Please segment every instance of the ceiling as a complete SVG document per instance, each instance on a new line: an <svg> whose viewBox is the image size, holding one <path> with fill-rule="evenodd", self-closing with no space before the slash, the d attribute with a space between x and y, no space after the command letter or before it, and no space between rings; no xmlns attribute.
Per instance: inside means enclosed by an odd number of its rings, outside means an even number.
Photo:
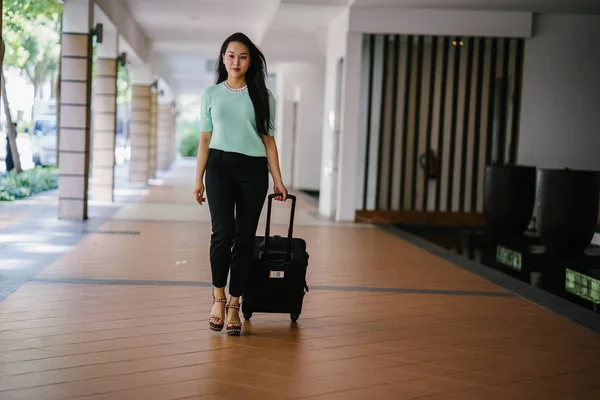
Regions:
<svg viewBox="0 0 600 400"><path fill-rule="evenodd" d="M356 0L352 3L354 7L375 6L397 6L427 8L460 9L483 10L526 11L541 13L600 13L600 0Z"/></svg>
<svg viewBox="0 0 600 400"><path fill-rule="evenodd" d="M178 93L196 93L212 83L214 73L211 64L217 57L222 42L231 34L239 31L245 33L262 48L267 58L271 71L278 62L315 61L324 62L326 47L326 35L328 23L347 7L382 6L398 6L428 8L504 10L532 11L537 12L600 13L600 0L226 0L119 0L125 2L136 22L148 38L155 54L161 61L160 69L169 73L170 81Z"/></svg>
<svg viewBox="0 0 600 400"><path fill-rule="evenodd" d="M350 5L352 0L148 0L124 0L134 19L152 44L153 51L162 59L161 69L168 71L177 92L199 91L212 82L214 71L205 69L217 58L221 44L231 34L238 31L246 34L262 48L267 58L271 71L277 62L323 60L325 56L325 46L324 37L329 21Z"/></svg>

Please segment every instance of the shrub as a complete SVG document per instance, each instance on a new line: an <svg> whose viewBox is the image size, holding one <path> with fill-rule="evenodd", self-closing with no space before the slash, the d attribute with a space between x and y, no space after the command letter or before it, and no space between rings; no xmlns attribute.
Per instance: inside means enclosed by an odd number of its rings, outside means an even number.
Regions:
<svg viewBox="0 0 600 400"><path fill-rule="evenodd" d="M180 154L184 157L197 157L197 151L199 143L200 132L187 132L182 138L180 146Z"/></svg>
<svg viewBox="0 0 600 400"><path fill-rule="evenodd" d="M198 123L184 123L184 125L182 128L182 137L180 145L180 154L184 157L196 157L199 143L200 135L200 129Z"/></svg>
<svg viewBox="0 0 600 400"><path fill-rule="evenodd" d="M50 167L37 167L33 169L24 171L20 175L12 171L0 176L0 201L11 201L31 196L38 193L58 188L58 172L56 168Z"/></svg>

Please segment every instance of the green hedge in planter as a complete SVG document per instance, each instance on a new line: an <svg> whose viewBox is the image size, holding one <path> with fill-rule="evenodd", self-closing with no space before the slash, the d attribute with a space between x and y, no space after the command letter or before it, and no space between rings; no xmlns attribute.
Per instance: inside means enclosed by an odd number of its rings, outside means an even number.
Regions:
<svg viewBox="0 0 600 400"><path fill-rule="evenodd" d="M190 130L183 133L180 145L180 154L184 157L196 157L200 138L200 131L195 131Z"/></svg>
<svg viewBox="0 0 600 400"><path fill-rule="evenodd" d="M17 174L12 171L0 176L0 201L11 201L31 196L38 193L58 188L58 172L56 168L41 167L37 167L33 169L24 171L20 174Z"/></svg>
<svg viewBox="0 0 600 400"><path fill-rule="evenodd" d="M183 121L180 126L179 129L181 133L181 140L179 149L180 153L183 157L196 157L200 138L200 120L194 121Z"/></svg>

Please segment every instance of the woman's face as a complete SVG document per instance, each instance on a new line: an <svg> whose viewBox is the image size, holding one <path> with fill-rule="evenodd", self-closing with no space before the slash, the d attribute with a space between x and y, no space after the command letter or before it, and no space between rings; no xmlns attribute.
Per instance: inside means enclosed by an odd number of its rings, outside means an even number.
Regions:
<svg viewBox="0 0 600 400"><path fill-rule="evenodd" d="M223 62L227 71L229 76L237 78L242 77L245 75L250 65L250 58L249 49L243 44L239 42L230 42L223 56Z"/></svg>

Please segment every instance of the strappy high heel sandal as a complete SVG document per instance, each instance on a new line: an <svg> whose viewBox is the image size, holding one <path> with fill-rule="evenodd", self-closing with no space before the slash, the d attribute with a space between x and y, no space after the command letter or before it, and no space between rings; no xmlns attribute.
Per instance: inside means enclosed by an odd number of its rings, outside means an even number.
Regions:
<svg viewBox="0 0 600 400"><path fill-rule="evenodd" d="M239 314L240 306L239 304L237 305L227 305L226 308L226 315L228 312L228 310L232 308L237 310L238 312L238 321L231 322L227 323L227 335L232 336L239 336L241 332L242 324L241 320L239 320Z"/></svg>
<svg viewBox="0 0 600 400"><path fill-rule="evenodd" d="M209 319L209 325L211 330L216 331L220 331L223 329L224 325L224 319L220 317L215 315L211 315ZM218 302L221 303L227 303L227 299L217 299L213 293L213 305ZM215 319L216 323L212 321Z"/></svg>

